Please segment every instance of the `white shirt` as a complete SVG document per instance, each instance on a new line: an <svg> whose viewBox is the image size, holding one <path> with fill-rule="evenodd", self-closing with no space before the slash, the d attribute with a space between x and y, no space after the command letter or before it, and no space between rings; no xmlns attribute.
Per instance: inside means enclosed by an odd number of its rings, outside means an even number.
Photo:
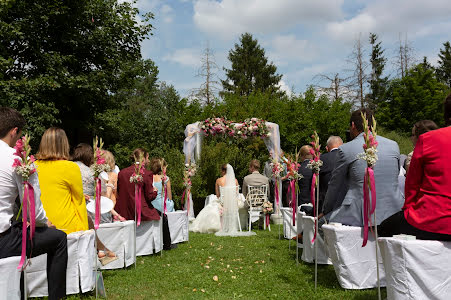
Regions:
<svg viewBox="0 0 451 300"><path fill-rule="evenodd" d="M19 194L20 196L21 203L23 198L23 184L22 177L17 174L12 166L15 158L19 157L14 156L15 150L8 145L4 141L0 140L0 233L7 231L11 225L10 221L13 216L13 210L16 198ZM40 199L40 190L37 172L29 178L29 182L34 188L35 203L36 225L39 226L45 226L47 222L47 218Z"/></svg>

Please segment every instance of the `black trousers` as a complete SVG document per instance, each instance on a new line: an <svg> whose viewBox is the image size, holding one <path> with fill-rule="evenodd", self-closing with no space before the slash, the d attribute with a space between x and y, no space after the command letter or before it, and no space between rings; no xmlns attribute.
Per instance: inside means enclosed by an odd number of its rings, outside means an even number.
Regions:
<svg viewBox="0 0 451 300"><path fill-rule="evenodd" d="M421 230L409 224L406 220L404 216L404 211L399 211L401 212L396 213L385 220L378 226L378 233L380 237L390 237L394 235L402 234L406 234L416 236L417 239L424 240L432 240L451 241L451 235L429 232Z"/></svg>
<svg viewBox="0 0 451 300"><path fill-rule="evenodd" d="M158 212L163 219L163 249L166 250L170 250L171 248L171 240L169 228L167 215L163 214L162 213L158 211Z"/></svg>
<svg viewBox="0 0 451 300"><path fill-rule="evenodd" d="M36 227L35 234L32 241L33 246L31 247L29 236L29 228L27 235L27 257L34 257L42 254L47 253L47 274L49 299L60 299L66 296L66 274L68 254L67 253L67 234L59 230L45 227ZM10 229L0 235L0 258L4 258L14 256L20 256L22 249L22 222L14 222ZM21 289L24 287L22 283Z"/></svg>

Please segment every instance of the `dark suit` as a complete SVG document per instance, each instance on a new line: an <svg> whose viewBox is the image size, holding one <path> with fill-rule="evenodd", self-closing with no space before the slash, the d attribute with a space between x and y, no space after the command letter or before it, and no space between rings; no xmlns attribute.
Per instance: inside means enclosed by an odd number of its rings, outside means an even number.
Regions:
<svg viewBox="0 0 451 300"><path fill-rule="evenodd" d="M301 165L298 170L298 173L302 175L303 177L298 181L299 189L298 201L298 205L304 204L311 203L311 199L310 196L313 173L311 169L307 167L309 160L307 159L302 162Z"/></svg>
<svg viewBox="0 0 451 300"><path fill-rule="evenodd" d="M336 164L338 151L338 148L321 155L320 158L323 162L322 166L319 173L319 210L322 211L323 207L324 200L327 192L328 186L331 176Z"/></svg>

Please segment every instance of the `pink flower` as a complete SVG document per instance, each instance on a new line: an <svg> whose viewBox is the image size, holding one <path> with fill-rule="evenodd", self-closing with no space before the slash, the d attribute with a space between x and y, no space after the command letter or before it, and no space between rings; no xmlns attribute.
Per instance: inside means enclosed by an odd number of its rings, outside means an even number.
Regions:
<svg viewBox="0 0 451 300"><path fill-rule="evenodd" d="M15 168L21 166L22 163L20 159L16 158L15 157L12 167Z"/></svg>
<svg viewBox="0 0 451 300"><path fill-rule="evenodd" d="M96 164L101 165L101 164L105 164L105 162L106 162L104 158L98 158Z"/></svg>
<svg viewBox="0 0 451 300"><path fill-rule="evenodd" d="M315 151L312 149L309 150L310 154L314 156L315 155Z"/></svg>
<svg viewBox="0 0 451 300"><path fill-rule="evenodd" d="M35 162L35 157L32 155L30 155L29 160L31 163Z"/></svg>

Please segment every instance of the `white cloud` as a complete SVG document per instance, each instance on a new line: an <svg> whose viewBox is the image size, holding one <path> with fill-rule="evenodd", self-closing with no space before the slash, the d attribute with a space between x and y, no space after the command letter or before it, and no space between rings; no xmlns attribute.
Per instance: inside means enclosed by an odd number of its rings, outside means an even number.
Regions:
<svg viewBox="0 0 451 300"><path fill-rule="evenodd" d="M284 80L282 80L276 85L280 87L280 90L284 91L289 96L291 96L293 93L292 88L288 86Z"/></svg>
<svg viewBox="0 0 451 300"><path fill-rule="evenodd" d="M341 6L344 0L307 0L303 1L295 0L249 0L245 1L239 0L222 0L219 2L212 0L197 0L194 4L194 22L198 28L202 31L212 35L217 35L224 39L228 39L245 32L262 33L277 32L284 29L292 27L298 24L317 24L323 22L336 20L342 18Z"/></svg>
<svg viewBox="0 0 451 300"><path fill-rule="evenodd" d="M290 63L297 62L305 62L310 61L316 58L319 53L319 49L310 42L311 41L297 39L294 34L287 35L278 35L273 38L271 42L271 49L267 55L278 65L286 65Z"/></svg>
<svg viewBox="0 0 451 300"><path fill-rule="evenodd" d="M373 2L367 6L358 14L347 20L329 22L327 25L327 31L331 37L348 42L353 41L359 32L366 34L370 32L380 33L393 33L406 32L413 33L421 31L431 23L444 22L449 21L451 14L451 6L449 0L430 0L426 1L422 0L381 0Z"/></svg>
<svg viewBox="0 0 451 300"><path fill-rule="evenodd" d="M175 62L184 66L193 67L199 67L201 63L200 61L201 57L200 52L198 49L188 48L181 48L183 49L178 49L172 53L167 55L163 57L163 61Z"/></svg>

